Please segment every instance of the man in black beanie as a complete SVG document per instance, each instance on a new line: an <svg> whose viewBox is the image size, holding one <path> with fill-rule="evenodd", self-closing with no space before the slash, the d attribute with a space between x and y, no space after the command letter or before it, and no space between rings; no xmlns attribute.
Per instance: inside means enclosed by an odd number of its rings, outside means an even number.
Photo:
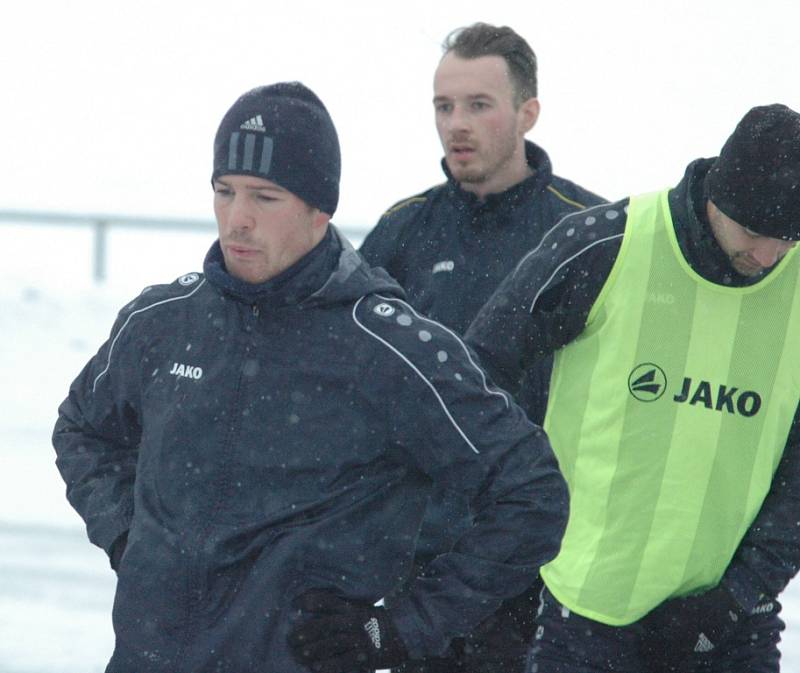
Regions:
<svg viewBox="0 0 800 673"><path fill-rule="evenodd" d="M206 256L203 273L187 273L168 285L151 286L121 310L110 337L77 377L60 409L53 440L70 502L85 520L90 540L106 551L118 578L113 617L117 643L107 673L243 673L253 671L343 673L383 668L445 649L452 638L468 632L504 600L525 590L535 580L538 567L555 556L566 521L567 491L548 441L504 392L492 385L460 338L406 304L401 288L380 269L371 269L329 222L338 202L340 155L335 129L320 98L300 83L281 83L248 91L226 113L215 138L212 182L219 237ZM434 560L402 600L386 609L375 604L408 577L424 505L434 483L464 491L478 517L449 552Z"/></svg>
<svg viewBox="0 0 800 673"><path fill-rule="evenodd" d="M716 158L692 161L678 186L567 216L509 275L470 327L466 335L497 383L514 393L527 366L556 352L545 427L571 490L570 521L558 557L541 569L544 585L535 638L528 660L528 673L747 671L753 673L779 671L780 608L777 597L800 567L800 348L800 257L794 248L800 234L800 114L781 104L755 107L744 116Z"/></svg>

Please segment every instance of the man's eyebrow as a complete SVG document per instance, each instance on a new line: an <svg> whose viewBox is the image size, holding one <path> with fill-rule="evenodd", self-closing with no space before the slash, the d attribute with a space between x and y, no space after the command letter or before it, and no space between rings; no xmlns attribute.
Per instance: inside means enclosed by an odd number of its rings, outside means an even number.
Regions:
<svg viewBox="0 0 800 673"><path fill-rule="evenodd" d="M479 93L468 94L464 97L470 100L485 99L492 100L496 97L488 93L483 93L481 92ZM433 102L448 101L452 100L457 97L452 96L438 95L433 97Z"/></svg>
<svg viewBox="0 0 800 673"><path fill-rule="evenodd" d="M288 191L283 188L277 185L268 185L246 184L244 188L253 191L270 191L278 193L282 193Z"/></svg>
<svg viewBox="0 0 800 673"><path fill-rule="evenodd" d="M264 185L261 184L245 183L242 188L251 191L269 191L277 193L283 193L289 191L276 184ZM223 176L222 178L216 178L214 182L229 187L231 186L230 182L225 180Z"/></svg>

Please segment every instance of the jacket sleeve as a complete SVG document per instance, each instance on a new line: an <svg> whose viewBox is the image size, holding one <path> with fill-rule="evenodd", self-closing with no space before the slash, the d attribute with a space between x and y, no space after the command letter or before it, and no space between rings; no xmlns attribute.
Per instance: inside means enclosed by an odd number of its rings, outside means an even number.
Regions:
<svg viewBox="0 0 800 673"><path fill-rule="evenodd" d="M404 286L409 270L405 255L406 237L408 233L408 228L418 215L420 207L428 200L424 194L398 202L383 214L376 225L367 236L358 250L370 266L383 268L396 280Z"/></svg>
<svg viewBox="0 0 800 673"><path fill-rule="evenodd" d="M68 500L85 522L89 539L111 556L112 545L128 531L133 512L133 486L136 473L137 449L141 434L136 383L140 381L137 368L126 364L137 361L123 327L128 316L123 309L109 339L88 363L71 385L67 397L60 405L52 439L57 456L56 464L66 484Z"/></svg>
<svg viewBox="0 0 800 673"><path fill-rule="evenodd" d="M537 247L525 254L479 312L466 334L466 340L475 350L497 384L517 397L526 370L578 336L585 326L588 315L616 259L624 231L627 199L610 205L606 204L566 216L545 235Z"/></svg>
<svg viewBox="0 0 800 673"><path fill-rule="evenodd" d="M474 523L456 542L451 552L436 557L405 593L392 603L390 612L412 657L441 652L452 637L469 633L484 618L496 610L501 601L520 594L535 581L539 567L557 555L568 515L567 489L544 431L531 423L505 392L496 388L477 365L475 356L452 331L422 316L400 299L388 298L379 303L368 298L356 313L356 320L372 340L378 360L369 367L372 372L382 372L379 399L385 400L386 421L391 441L401 458L442 486L468 495Z"/></svg>
<svg viewBox="0 0 800 673"><path fill-rule="evenodd" d="M371 266L382 267L388 271L392 264L395 252L397 233L386 220L386 216L382 216L373 229L369 232L358 250Z"/></svg>
<svg viewBox="0 0 800 673"><path fill-rule="evenodd" d="M722 584L733 596L746 613L751 613L756 606L767 600L775 599L800 569L800 527L797 522L800 509L800 410L798 410L782 457L773 479L771 488L757 516L742 540L722 580Z"/></svg>

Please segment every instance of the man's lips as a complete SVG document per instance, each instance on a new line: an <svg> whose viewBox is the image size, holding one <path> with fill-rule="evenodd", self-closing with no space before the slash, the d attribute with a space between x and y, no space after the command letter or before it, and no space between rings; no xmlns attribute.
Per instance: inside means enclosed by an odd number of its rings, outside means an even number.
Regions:
<svg viewBox="0 0 800 673"><path fill-rule="evenodd" d="M230 253L237 256L246 257L254 255L258 252L255 249L240 245L228 244L226 247Z"/></svg>
<svg viewBox="0 0 800 673"><path fill-rule="evenodd" d="M471 157L475 154L475 150L473 147L465 145L451 145L449 149L450 155L456 158L461 159L466 159Z"/></svg>

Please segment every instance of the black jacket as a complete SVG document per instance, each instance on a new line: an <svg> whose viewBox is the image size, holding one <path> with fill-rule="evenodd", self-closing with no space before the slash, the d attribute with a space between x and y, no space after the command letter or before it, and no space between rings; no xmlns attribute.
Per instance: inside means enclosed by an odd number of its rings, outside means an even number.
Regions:
<svg viewBox="0 0 800 673"><path fill-rule="evenodd" d="M567 217L533 250L524 257L477 316L466 336L497 383L512 393L521 385L525 369L575 339L584 328L587 317L615 262L626 226L628 198L612 204L601 206ZM748 613L757 605L760 596L776 597L800 568L800 533L797 522L800 505L800 413L796 413L783 455L768 495L757 517L749 528L721 582ZM694 270L713 283L734 286L750 285L761 280L740 275L733 268L712 234L705 212L704 178L714 159L700 159L690 164L681 182L669 192L670 211L681 251Z"/></svg>
<svg viewBox="0 0 800 673"><path fill-rule="evenodd" d="M448 178L446 182L396 204L385 213L363 243L360 252L371 265L382 267L404 287L411 305L463 335L479 310L525 252L536 246L546 231L565 215L602 202L602 198L565 179L553 175L551 163L545 151L528 140L525 153L533 175L502 193L488 195L484 201L461 188L451 175L443 159L442 166Z"/></svg>
<svg viewBox="0 0 800 673"><path fill-rule="evenodd" d="M375 602L407 577L426 497L434 481L451 483L468 493L477 518L450 553L434 561L427 576L390 612L412 657L444 648L449 638L469 630L504 598L518 593L534 580L537 567L557 553L566 517L566 490L546 438L503 393L493 387L462 342L449 331L415 312L403 299L401 289L381 271L371 269L332 229L325 240L293 267L263 285L251 286L226 274L218 243L211 247L203 274L187 274L170 285L150 287L121 311L108 340L80 374L60 408L53 439L69 500L85 520L91 541L108 551L127 534L127 543L119 565L114 621L117 638L109 673L301 671L286 648L291 599L310 588L330 588L349 598Z"/></svg>

